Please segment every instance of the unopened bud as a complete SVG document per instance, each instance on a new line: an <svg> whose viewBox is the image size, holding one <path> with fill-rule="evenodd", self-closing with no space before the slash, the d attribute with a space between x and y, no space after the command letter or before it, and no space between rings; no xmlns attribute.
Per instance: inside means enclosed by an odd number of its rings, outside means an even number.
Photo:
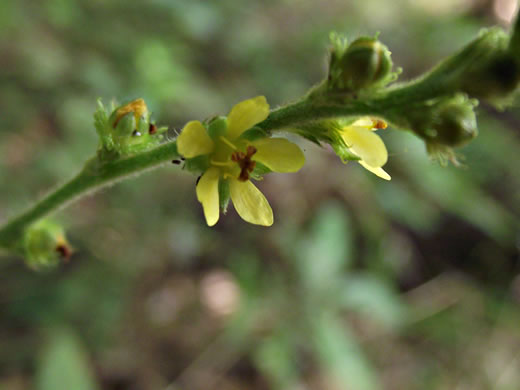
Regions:
<svg viewBox="0 0 520 390"><path fill-rule="evenodd" d="M444 145L450 147L459 147L467 143L478 135L476 116L475 117L474 108L477 103L475 100L469 99L463 94L459 94L451 98L442 98L439 100L428 102L415 118L411 118L413 131L430 144Z"/></svg>
<svg viewBox="0 0 520 390"><path fill-rule="evenodd" d="M465 91L470 95L481 99L500 100L509 96L512 92L516 90L520 82L520 61L510 53L505 52L491 58L480 66L464 77L461 89Z"/></svg>
<svg viewBox="0 0 520 390"><path fill-rule="evenodd" d="M62 227L56 223L44 220L28 228L24 236L23 246L26 262L29 267L38 270L56 266L61 260L68 261L72 253L72 249L66 239L64 231Z"/></svg>
<svg viewBox="0 0 520 390"><path fill-rule="evenodd" d="M342 68L342 80L346 88L356 90L380 84L386 80L392 69L393 64L391 58L391 54L387 47L377 40L373 38L359 38L350 44L339 63Z"/></svg>
<svg viewBox="0 0 520 390"><path fill-rule="evenodd" d="M147 107L143 99L139 98L119 107L113 111L110 117L109 122L114 130L114 136L121 137L139 136L148 132L150 115Z"/></svg>
<svg viewBox="0 0 520 390"><path fill-rule="evenodd" d="M100 138L101 144L100 151L102 158L111 158L123 155L134 153L148 149L159 144L162 138L161 134L168 129L165 127L157 127L151 120L151 115L143 99L137 99L113 109L109 117L102 103L98 101L98 109L94 115L96 129Z"/></svg>
<svg viewBox="0 0 520 390"><path fill-rule="evenodd" d="M355 40L347 47L346 40L333 36L333 47L331 51L329 73L329 88L355 91L366 88L375 87L380 87L395 79L395 74L392 73L393 64L391 58L391 54L387 47L375 38L371 37L362 37Z"/></svg>
<svg viewBox="0 0 520 390"><path fill-rule="evenodd" d="M520 56L516 51L514 45L510 45L510 36L499 27L483 30L479 36L462 50L444 61L431 72L425 80L435 85L445 84L456 90L467 93L471 98L484 99L499 106L510 101L511 96L520 84Z"/></svg>

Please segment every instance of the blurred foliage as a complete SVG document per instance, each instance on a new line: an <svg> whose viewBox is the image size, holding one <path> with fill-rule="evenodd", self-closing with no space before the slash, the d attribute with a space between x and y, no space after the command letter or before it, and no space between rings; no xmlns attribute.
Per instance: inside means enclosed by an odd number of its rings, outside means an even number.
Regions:
<svg viewBox="0 0 520 390"><path fill-rule="evenodd" d="M393 176L390 184L377 179L355 164L344 165L330 152L304 142L308 164L297 174L267 177L260 185L275 210L276 222L270 230L246 225L231 209L213 230L206 227L194 191L195 179L172 165L81 200L55 216L66 224L75 252L70 262L51 272L33 273L18 258L2 256L0 266L0 389L339 389L517 389L520 385L520 277L518 245L520 191L519 114L517 108L501 114L483 105L479 109L480 136L464 149L465 168L442 168L429 162L422 143L411 135L390 129L381 133L391 154L387 170ZM415 76L475 36L480 28L498 23L498 1L444 0L435 2L403 0L329 1L326 6L303 0L244 2L224 0L218 2L153 0L145 2L56 0L0 2L0 110L0 221L14 214L49 188L69 178L96 149L96 136L91 118L98 97L123 101L143 96L156 117L178 129L187 121L226 112L237 101L263 93L273 107L300 95L324 74L324 55L329 31L336 30L354 36L378 32L407 78Z"/></svg>

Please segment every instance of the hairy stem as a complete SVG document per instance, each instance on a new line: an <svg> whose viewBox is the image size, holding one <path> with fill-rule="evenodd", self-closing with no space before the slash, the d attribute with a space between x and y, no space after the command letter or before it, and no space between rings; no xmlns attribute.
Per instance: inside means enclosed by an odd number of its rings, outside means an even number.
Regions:
<svg viewBox="0 0 520 390"><path fill-rule="evenodd" d="M96 156L86 163L85 167L79 174L56 190L50 193L24 212L0 228L0 246L14 250L24 230L29 226L44 217L78 198L128 177L159 166L179 156L177 150L175 142L169 142L149 151L141 153L135 156L112 162L100 163Z"/></svg>

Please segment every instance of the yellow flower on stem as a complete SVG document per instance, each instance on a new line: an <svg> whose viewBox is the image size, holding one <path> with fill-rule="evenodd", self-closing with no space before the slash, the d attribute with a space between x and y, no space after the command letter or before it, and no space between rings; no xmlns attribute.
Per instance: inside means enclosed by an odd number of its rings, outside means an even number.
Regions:
<svg viewBox="0 0 520 390"><path fill-rule="evenodd" d="M202 175L197 185L196 190L198 201L202 204L206 220L209 227L215 225L219 218L220 207L219 192L219 183L223 181L229 185L230 196L236 210L240 217L249 223L266 226L273 225L273 212L268 202L264 196L249 179L255 167L257 162L262 164L274 172L296 172L303 166L305 158L298 146L283 138L262 138L252 141L241 137L244 133L258 123L266 119L269 114L269 106L264 96L259 96L234 105L227 118L227 126L216 132L209 132L201 122L197 121L188 122L177 139L178 152L187 159L207 155L209 159L209 166Z"/></svg>
<svg viewBox="0 0 520 390"><path fill-rule="evenodd" d="M368 118L362 118L341 129L340 134L343 140L351 153L360 158L359 163L366 169L381 178L387 180L391 179L389 174L381 167L387 162L388 156L387 150L383 142L379 136L374 133L375 130L387 128L385 121Z"/></svg>

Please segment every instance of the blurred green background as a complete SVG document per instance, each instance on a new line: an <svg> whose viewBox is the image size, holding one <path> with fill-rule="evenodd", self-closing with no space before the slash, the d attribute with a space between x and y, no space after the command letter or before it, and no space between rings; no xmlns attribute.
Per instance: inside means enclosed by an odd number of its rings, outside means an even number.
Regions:
<svg viewBox="0 0 520 390"><path fill-rule="evenodd" d="M215 228L207 228L195 193L195 178L172 164L83 199L55 216L65 224L76 252L70 263L40 274L27 269L19 258L0 257L0 389L166 389L285 389L349 389L353 390L402 389L520 389L520 269L519 265L520 165L520 110L513 108L502 114L483 104L479 107L480 136L463 150L464 168L443 168L429 161L422 143L411 134L391 129L380 132L389 150L391 182L384 182L354 163L344 165L329 149L301 142L308 164L298 174L270 175L259 185L275 211L275 225L268 229L247 225L231 209ZM404 68L402 79L413 78L473 38L482 27L510 23L516 0L472 0L258 1L90 0L0 1L0 222L15 214L45 192L74 175L98 145L91 118L98 97L123 101L143 96L159 123L169 125L173 134L189 120L227 113L234 103L262 93L273 107L297 98L324 75L329 31L345 32L351 37L381 31L380 39L391 48L395 64Z"/></svg>

